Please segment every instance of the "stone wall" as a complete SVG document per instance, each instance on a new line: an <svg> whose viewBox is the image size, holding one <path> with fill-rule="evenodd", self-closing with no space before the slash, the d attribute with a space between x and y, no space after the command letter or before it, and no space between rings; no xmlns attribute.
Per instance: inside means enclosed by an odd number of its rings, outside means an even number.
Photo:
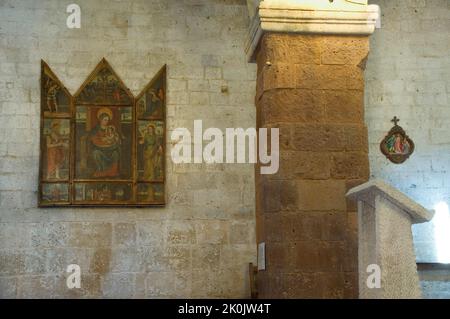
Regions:
<svg viewBox="0 0 450 319"><path fill-rule="evenodd" d="M268 33L263 36L257 56L258 72L257 79L257 109L258 127L275 127L280 129L280 169L277 174L264 176L256 174L257 210L257 240L266 243L266 270L258 274L259 290L262 298L353 298L357 296L357 234L356 205L352 202L346 202L345 194L347 190L366 181L369 177L367 130L363 119L364 71L369 44L368 36L358 37Z"/></svg>
<svg viewBox="0 0 450 319"><path fill-rule="evenodd" d="M369 149L371 172L372 176L385 180L401 190L426 207L431 209L442 200L450 204L450 57L450 2L446 0L374 0L370 3L380 4L382 15L382 28L376 30L371 38L370 51L366 74L366 121L369 131ZM416 144L416 151L408 161L401 165L392 164L379 152L379 144L393 124L389 121L396 115L401 119L400 124ZM439 261L436 249L436 241L433 223L414 226L416 253L419 261L428 262ZM448 247L449 243L444 241L443 246Z"/></svg>
<svg viewBox="0 0 450 319"><path fill-rule="evenodd" d="M430 299L450 299L450 270L448 269L448 265L424 264L419 264L418 269L421 282L421 286L423 298Z"/></svg>
<svg viewBox="0 0 450 319"><path fill-rule="evenodd" d="M203 127L255 127L254 95L256 66L246 62L243 46L248 24L247 6L245 0L139 0L127 1L105 0L85 0L73 1L81 6L81 29L67 29L66 24L68 2L56 0L4 1L0 3L0 297L249 297L247 273L248 263L255 261L254 190L253 165L173 165L168 157L167 177L168 203L165 208L145 209L37 209L40 93L39 89L40 59L44 59L73 94L104 56L136 96L164 63L168 64L168 136L175 127L193 128L193 119L203 119ZM69 291L65 285L67 264L80 264L82 273L82 288Z"/></svg>
<svg viewBox="0 0 450 319"><path fill-rule="evenodd" d="M106 57L134 94L138 93L164 63L168 63L168 130L178 127L192 128L194 119L204 119L204 127L250 127L255 125L254 105L256 66L246 62L243 48L248 22L247 3L243 0L192 0L76 1L82 8L82 28L71 30L66 27L66 3L56 0L2 0L0 7L0 297L244 297L249 295L246 275L247 263L255 260L254 207L254 171L251 165L173 165L168 159L168 206L163 209L36 209L37 197L40 59L45 59L71 92L75 92L102 57ZM439 201L450 201L450 115L448 111L450 88L449 26L450 4L448 0L372 0L382 8L382 26L371 38L371 51L366 71L365 118L369 131L369 156L372 176L385 179L430 209ZM395 114L402 119L400 123L416 143L416 153L403 165L390 164L379 151L379 143L391 126L390 120ZM417 255L421 261L436 261L434 230L431 223L415 230ZM73 262L81 265L83 277L81 290L68 291L65 285L65 267ZM306 116L317 119L316 110L297 114L295 104L290 106L296 121ZM312 167L298 166L296 174L307 174ZM221 93L225 85L229 92Z"/></svg>

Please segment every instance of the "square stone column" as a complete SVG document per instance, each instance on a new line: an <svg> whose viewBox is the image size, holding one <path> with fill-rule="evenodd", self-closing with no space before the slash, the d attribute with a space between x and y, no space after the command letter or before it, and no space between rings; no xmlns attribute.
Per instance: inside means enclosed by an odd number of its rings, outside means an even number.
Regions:
<svg viewBox="0 0 450 319"><path fill-rule="evenodd" d="M341 6L335 7L328 1L276 1L264 0L260 4L250 29L247 53L250 61L256 61L258 66L256 99L258 128L280 128L280 168L278 173L273 175L261 175L257 164L255 176L256 198L257 242L266 244L266 269L258 273L258 289L260 298L357 298L357 231L356 206L346 201L345 193L351 188L366 181L369 176L368 145L367 129L364 123L364 71L369 50L369 35L375 30L375 20L367 5L346 4L345 11ZM344 0L335 2L342 6Z"/></svg>
<svg viewBox="0 0 450 319"><path fill-rule="evenodd" d="M422 298L416 264L411 226L416 223L423 223L431 220L433 213L427 210L396 189L381 181L374 180L354 188L349 191L347 195L350 199L356 200L358 204L359 250L359 297L372 299L389 298L399 299L404 298ZM374 272L373 264L380 270L380 287L374 287L367 284L368 276L370 283Z"/></svg>

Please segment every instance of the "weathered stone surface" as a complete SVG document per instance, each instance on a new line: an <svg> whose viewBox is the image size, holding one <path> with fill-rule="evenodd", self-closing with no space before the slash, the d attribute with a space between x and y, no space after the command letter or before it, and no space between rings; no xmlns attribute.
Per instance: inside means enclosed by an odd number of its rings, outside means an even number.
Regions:
<svg viewBox="0 0 450 319"><path fill-rule="evenodd" d="M126 247L128 248L116 248L111 251L111 265L110 263L111 272L116 273L121 273L130 272L137 273L142 272L143 268L142 257L136 249L137 248L132 248Z"/></svg>
<svg viewBox="0 0 450 319"><path fill-rule="evenodd" d="M367 129L364 124L364 91L363 65L368 53L368 38L329 36L314 37L302 35L265 34L257 54L258 70L257 92L258 124L269 128L276 127L280 129L280 170L272 176L256 177L256 186L258 242L266 242L266 270L258 275L259 290L261 298L350 298L355 296L357 281L356 267L357 253L356 243L357 227L350 213L355 211L355 206L344 197L349 186L366 180L369 176ZM309 44L309 50L304 49L305 43Z"/></svg>
<svg viewBox="0 0 450 319"><path fill-rule="evenodd" d="M345 243L337 241L301 241L292 243L289 246L289 255L292 256L292 264L294 270L305 272L327 272L342 271L342 265L344 264L346 256L345 253Z"/></svg>
<svg viewBox="0 0 450 319"><path fill-rule="evenodd" d="M22 253L24 253L24 273L33 274L45 274L47 270L46 263L46 250L41 248L30 250L26 250Z"/></svg>
<svg viewBox="0 0 450 319"><path fill-rule="evenodd" d="M24 272L25 268L25 257L22 252L14 249L2 249L0 252L0 274L8 276L16 275Z"/></svg>
<svg viewBox="0 0 450 319"><path fill-rule="evenodd" d="M113 243L114 245L123 246L134 246L136 243L136 225L133 223L118 223L114 225L114 238Z"/></svg>
<svg viewBox="0 0 450 319"><path fill-rule="evenodd" d="M280 150L280 165L279 170L276 174L268 176L267 178L272 179L315 179L326 180L330 178L331 165L332 165L330 153L326 152L291 151Z"/></svg>
<svg viewBox="0 0 450 319"><path fill-rule="evenodd" d="M218 270L220 265L220 245L216 244L204 244L206 245L201 245L197 248L193 249L192 254L192 266L194 270Z"/></svg>
<svg viewBox="0 0 450 319"><path fill-rule="evenodd" d="M190 244L195 243L196 239L196 234L194 226L191 222L187 221L185 222L180 222L174 223L168 226L167 233L167 242L174 244Z"/></svg>
<svg viewBox="0 0 450 319"><path fill-rule="evenodd" d="M313 151L317 152L324 151L342 151L346 149L348 141L348 136L344 133L347 126L336 124L296 124L292 129L292 143L295 149L301 151Z"/></svg>
<svg viewBox="0 0 450 319"><path fill-rule="evenodd" d="M154 298L157 297L164 297L169 298L175 292L174 285L174 273L166 272L148 272L146 280L146 297Z"/></svg>
<svg viewBox="0 0 450 319"><path fill-rule="evenodd" d="M135 293L134 286L135 288L135 275L131 273L112 273L107 275L103 278L102 287L102 295L106 298L114 298L114 297L118 298L125 299L125 298L130 299L134 297Z"/></svg>
<svg viewBox="0 0 450 319"><path fill-rule="evenodd" d="M322 44L320 37L312 35L306 35L299 39L296 35L286 34L269 34L264 35L261 41L261 47L263 48L260 53L259 51L257 64L261 65L267 62L276 63L281 61L293 64L320 64L320 55Z"/></svg>
<svg viewBox="0 0 450 319"><path fill-rule="evenodd" d="M144 268L145 272L163 272L169 268L169 264L167 259L165 256L164 251L162 247L156 246L158 247L145 247L141 248L142 260L143 260Z"/></svg>
<svg viewBox="0 0 450 319"><path fill-rule="evenodd" d="M323 37L320 42L320 48L321 64L340 65L358 65L367 57L369 50L369 37L359 37L349 36L345 37L335 36L329 36L327 37Z"/></svg>
<svg viewBox="0 0 450 319"><path fill-rule="evenodd" d="M337 179L354 179L367 180L369 177L369 162L367 153L363 152L343 152L341 153L336 153L332 155L332 163L331 174L332 178Z"/></svg>
<svg viewBox="0 0 450 319"><path fill-rule="evenodd" d="M198 294L190 288L193 274L192 253L208 255L208 245L234 246L236 252L230 260L206 258L197 274L208 278L209 290L203 292L202 297L220 296L226 298L249 297L250 292L243 276L248 270L243 266L256 260L253 169L250 165L174 165L168 157L166 175L168 204L165 208L143 209L105 208L37 209L37 198L39 151L40 95L39 84L40 60L45 59L71 93L75 92L101 57L105 57L136 97L163 65L168 64L167 120L168 134L176 127L192 127L193 120L201 118L208 127L253 127L255 122L254 100L256 67L246 62L243 45L248 25L246 3L198 3L160 0L104 3L95 0L82 4L81 29L68 29L65 23L65 5L56 10L54 1L39 1L40 15L36 15L37 4L31 1L12 6L1 3L2 27L0 45L0 290L0 297L53 298L128 298L169 297L188 298ZM65 281L69 264L79 264L82 276L81 289L68 290ZM216 269L234 269L222 273L216 277ZM84 19L89 12L103 12ZM167 154L170 158L171 144L167 143ZM196 229L203 233L197 239Z"/></svg>
<svg viewBox="0 0 450 319"><path fill-rule="evenodd" d="M280 191L281 181L269 181L264 184L261 195L262 207L264 212L279 211L281 208L281 195Z"/></svg>
<svg viewBox="0 0 450 319"><path fill-rule="evenodd" d="M187 266L189 270L192 263L191 250L189 246L180 246L169 246L164 249L164 257L167 261L169 271L178 272L185 271Z"/></svg>
<svg viewBox="0 0 450 319"><path fill-rule="evenodd" d="M299 237L298 230L295 231L295 235L292 239L293 241L302 240L303 236L310 240L337 241L341 241L346 238L347 226L345 212L303 212L295 215L296 219L302 219L304 227L302 230L302 233ZM294 230L294 226L290 225L291 229Z"/></svg>
<svg viewBox="0 0 450 319"><path fill-rule="evenodd" d="M296 80L295 80L301 70L300 70L298 65L285 62L281 62L271 65L265 65L264 67L265 69L261 72L262 82L260 86L263 90L263 92L272 90L277 89L287 89L291 88L293 89L297 88Z"/></svg>
<svg viewBox="0 0 450 319"><path fill-rule="evenodd" d="M84 273L89 272L93 272L93 268L91 266L91 262L93 261L94 255L97 250L88 249L84 248L73 248L66 247L62 248L52 249L47 249L46 252L47 273L56 274L62 274L66 272L68 265L75 264L79 265L83 272Z"/></svg>
<svg viewBox="0 0 450 319"><path fill-rule="evenodd" d="M310 123L319 122L324 119L324 109L322 106L315 102L315 96L314 92L310 90L294 89L281 89L267 92L261 99L258 104L262 116L261 125L264 126L275 123L288 122L306 122Z"/></svg>
<svg viewBox="0 0 450 319"><path fill-rule="evenodd" d="M226 221L210 220L206 220L199 223L197 223L195 227L197 236L197 242L200 244L227 244L229 241L229 225Z"/></svg>
<svg viewBox="0 0 450 319"><path fill-rule="evenodd" d="M55 298L57 294L57 289L54 288L57 286L57 276L53 275L29 275L27 276L23 276L19 278L18 288L17 293L17 298L24 299L49 298Z"/></svg>
<svg viewBox="0 0 450 319"><path fill-rule="evenodd" d="M94 250L90 264L90 271L94 273L98 273L103 275L109 272L111 267L111 262L112 252L110 248L99 248Z"/></svg>
<svg viewBox="0 0 450 319"><path fill-rule="evenodd" d="M306 89L310 90L323 88L324 83L321 83L323 75L321 66L312 65L306 64L300 64L296 65L296 75L292 79L295 83L295 87L301 89ZM336 89L340 89L337 86Z"/></svg>
<svg viewBox="0 0 450 319"><path fill-rule="evenodd" d="M327 122L332 123L363 123L364 117L364 92L352 90L315 90L314 92L316 107L323 110Z"/></svg>
<svg viewBox="0 0 450 319"><path fill-rule="evenodd" d="M367 128L363 125L347 125L344 129L345 134L347 138L346 151L362 151L368 154L368 137Z"/></svg>
<svg viewBox="0 0 450 319"><path fill-rule="evenodd" d="M65 223L33 223L27 226L30 228L28 229L31 243L30 242L31 246L36 247L61 247L67 245L69 238L69 224Z"/></svg>
<svg viewBox="0 0 450 319"><path fill-rule="evenodd" d="M309 211L346 211L346 206L345 191L346 193L345 181L339 180L316 181L310 180L298 180L295 185L299 196L298 207L300 210Z"/></svg>
<svg viewBox="0 0 450 319"><path fill-rule="evenodd" d="M230 244L247 244L253 240L253 235L252 237L254 224L253 223L245 222L239 222L235 221L237 222L232 222L230 226Z"/></svg>
<svg viewBox="0 0 450 319"><path fill-rule="evenodd" d="M344 89L360 90L364 90L364 80L362 70L355 66L341 66L321 65L317 66L307 65L299 65L298 67L297 88L333 90L346 90Z"/></svg>
<svg viewBox="0 0 450 319"><path fill-rule="evenodd" d="M71 246L76 247L104 247L111 246L112 240L112 225L109 223L89 223L85 222L83 223L75 223L71 224L70 235L69 241Z"/></svg>
<svg viewBox="0 0 450 319"><path fill-rule="evenodd" d="M81 279L82 277L82 284L80 288L74 289L69 289L67 286L67 275L55 275L55 284L53 298L63 299L64 298L98 298L102 296L102 286L101 286L103 278L98 274L83 273Z"/></svg>
<svg viewBox="0 0 450 319"><path fill-rule="evenodd" d="M166 229L164 221L157 222L153 221L139 221L137 225L137 240L140 245L156 245L160 244L164 242L165 234Z"/></svg>
<svg viewBox="0 0 450 319"><path fill-rule="evenodd" d="M17 277L0 277L0 298L3 299L11 299L16 298L17 294Z"/></svg>

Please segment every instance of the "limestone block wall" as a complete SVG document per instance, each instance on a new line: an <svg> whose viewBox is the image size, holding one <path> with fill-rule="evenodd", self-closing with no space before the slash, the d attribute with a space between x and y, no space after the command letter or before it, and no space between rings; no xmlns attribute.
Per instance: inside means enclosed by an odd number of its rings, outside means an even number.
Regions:
<svg viewBox="0 0 450 319"><path fill-rule="evenodd" d="M439 202L450 204L450 46L450 2L446 0L374 0L370 3L381 5L382 25L371 38L371 49L366 72L365 117L369 132L369 149L371 172L372 176L382 179L404 192L430 210ZM416 146L415 154L402 165L391 164L379 151L379 143L393 124L389 122L395 114L401 119L400 124L415 142ZM432 223L414 226L415 247L418 260L424 262L440 261L436 243L439 239ZM450 243L441 242L440 246L449 248ZM444 255L450 256L448 252Z"/></svg>
<svg viewBox="0 0 450 319"><path fill-rule="evenodd" d="M255 127L254 95L256 66L247 63L243 46L248 23L247 3L240 0L135 0L131 1L101 0L75 0L81 6L81 29L68 29L66 7L69 3L57 0L0 1L0 297L224 297L249 297L247 271L249 262L255 262L254 205L254 165L215 165L195 164L173 165L170 159L170 142L167 149L167 177L168 203L166 208L144 209L37 209L39 130L39 89L40 59L45 59L73 94L100 60L104 56L136 96L164 63L168 64L168 137L175 127L193 128L193 120L202 118L204 127ZM81 289L67 290L65 268L71 263L80 264L82 273Z"/></svg>
<svg viewBox="0 0 450 319"><path fill-rule="evenodd" d="M364 70L369 44L368 37L357 37L268 33L263 36L257 56L258 72L256 104L257 108L258 127L275 127L280 129L280 169L277 174L264 176L255 175L257 198L256 214L258 242L266 242L266 270L258 274L259 291L262 298L355 298L357 294L357 234L356 205L350 201L346 202L345 194L347 190L365 182L369 176L367 129L363 121Z"/></svg>

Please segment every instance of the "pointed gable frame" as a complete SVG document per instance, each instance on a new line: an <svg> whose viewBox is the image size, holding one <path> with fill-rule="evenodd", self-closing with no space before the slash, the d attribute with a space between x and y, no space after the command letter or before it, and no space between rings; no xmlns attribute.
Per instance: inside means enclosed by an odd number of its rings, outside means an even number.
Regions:
<svg viewBox="0 0 450 319"><path fill-rule="evenodd" d="M166 197L165 180L166 124L166 64L162 67L136 98L116 73L107 60L103 58L94 69L73 96L53 72L45 61L41 61L41 140L39 178L39 194L38 203L39 207L141 207L164 206ZM131 161L121 161L120 165L129 165L130 177L124 178L110 174L90 174L89 178L79 179L76 174L77 150L77 133L80 126L79 121L84 122L81 127L88 126L83 116L79 117L80 112L91 113L91 121L95 122L101 111L111 114L115 121L125 121L130 129L117 131L121 134L128 134L128 142L116 144L121 146L119 154L130 152ZM48 163L58 168L63 157L69 157L69 166L68 178L61 179L61 172L52 180L46 178ZM148 161L144 160L144 169L151 172L144 174L147 178L139 178L137 155L139 146L142 154L150 154L158 153L159 158L148 158L154 167L149 169ZM148 94L150 102L158 111L149 116L141 116L137 114L137 101ZM56 141L60 138L58 134L59 124L53 124L53 120L64 121L65 127L70 127L68 146L63 156L60 156L63 143ZM158 140L155 145L138 141L139 123L155 128L153 133L159 135L155 138L149 137L149 141ZM53 98L56 102L65 101L64 112L50 112L49 108L54 106ZM81 132L85 146L91 143L94 130L90 124L91 131ZM95 172L92 163L93 155L88 151L87 160L88 168ZM117 153L105 153L106 163L117 157ZM158 147L159 152L142 151L143 147ZM108 127L113 126L110 122L101 133L106 134ZM56 149L49 150L51 145L56 145ZM54 132L49 127L58 127ZM127 145L130 149L125 149L123 145ZM48 99L49 87L51 93ZM65 96L66 100L60 97Z"/></svg>

